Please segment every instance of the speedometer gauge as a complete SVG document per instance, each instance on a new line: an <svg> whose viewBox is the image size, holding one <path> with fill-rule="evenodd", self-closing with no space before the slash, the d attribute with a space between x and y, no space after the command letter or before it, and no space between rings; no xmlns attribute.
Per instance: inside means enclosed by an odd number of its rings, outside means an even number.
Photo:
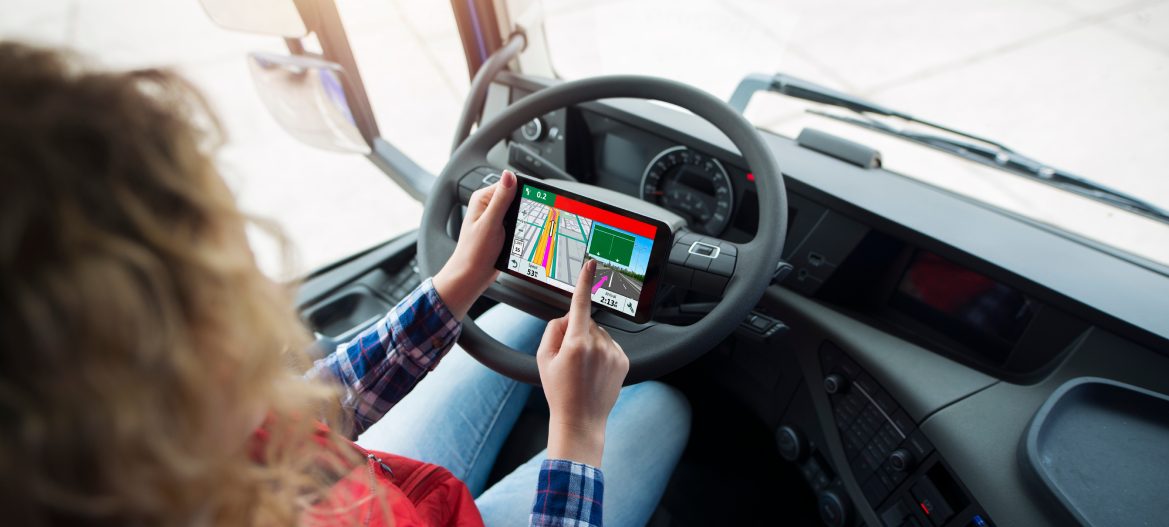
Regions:
<svg viewBox="0 0 1169 527"><path fill-rule="evenodd" d="M677 146L665 150L655 156L646 168L643 177L641 192L642 199L662 206L684 217L692 230L703 234L719 235L727 228L731 217L733 202L733 193L729 176L718 160L683 146Z"/></svg>

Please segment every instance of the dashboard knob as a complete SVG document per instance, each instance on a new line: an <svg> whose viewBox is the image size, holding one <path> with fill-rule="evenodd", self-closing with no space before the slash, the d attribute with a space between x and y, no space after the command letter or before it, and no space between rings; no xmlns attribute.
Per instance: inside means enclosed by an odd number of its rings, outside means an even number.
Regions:
<svg viewBox="0 0 1169 527"><path fill-rule="evenodd" d="M916 462L914 454L906 449L900 448L893 451L888 458L888 462L893 469L902 472L912 470Z"/></svg>
<svg viewBox="0 0 1169 527"><path fill-rule="evenodd" d="M824 378L823 382L824 390L830 395L844 392L847 388L848 384L848 380L843 376L839 374L830 374Z"/></svg>
<svg viewBox="0 0 1169 527"><path fill-rule="evenodd" d="M817 506L822 523L829 527L844 527L848 524L852 506L847 496L836 490L831 489L823 492L819 495Z"/></svg>
<svg viewBox="0 0 1169 527"><path fill-rule="evenodd" d="M546 127L543 119L537 117L528 122L521 127L521 134L524 139L531 142L535 142L544 138L546 134Z"/></svg>
<svg viewBox="0 0 1169 527"><path fill-rule="evenodd" d="M790 425L784 425L779 428L776 433L776 443L780 454L783 459L790 462L796 462L802 459L806 453L805 442L801 433Z"/></svg>

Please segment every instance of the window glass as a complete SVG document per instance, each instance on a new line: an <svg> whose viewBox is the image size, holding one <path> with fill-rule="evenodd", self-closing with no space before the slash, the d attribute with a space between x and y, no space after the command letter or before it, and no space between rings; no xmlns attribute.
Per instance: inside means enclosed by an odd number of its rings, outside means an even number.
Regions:
<svg viewBox="0 0 1169 527"><path fill-rule="evenodd" d="M686 82L727 100L739 81L748 74L785 72L930 120L995 139L1041 161L1113 187L1169 209L1169 178L1160 177L1169 162L1169 74L1169 2L1056 0L967 2L959 0L800 0L779 2L771 0L543 0L542 9L550 59L559 76L572 79L605 74L633 73L660 76ZM805 112L816 104L767 93L755 95L745 115L759 127L793 137L809 126L862 142L881 151L888 168L1169 265L1169 226L1038 183ZM849 112L819 107L845 116Z"/></svg>
<svg viewBox="0 0 1169 527"><path fill-rule="evenodd" d="M372 246L418 226L422 208L363 156L333 153L308 147L290 138L268 114L251 81L244 56L251 51L287 52L280 38L242 34L217 27L205 14L197 1L120 0L116 2L10 0L0 18L0 38L76 49L100 65L116 68L167 66L188 77L204 91L225 125L229 141L220 154L219 165L244 210L276 222L291 243L291 258L285 258L278 245L262 236L252 236L254 248L264 270L277 277L295 276ZM338 5L384 136L432 172L437 172L444 164L468 82L466 68L449 3L413 0L379 1L339 0Z"/></svg>

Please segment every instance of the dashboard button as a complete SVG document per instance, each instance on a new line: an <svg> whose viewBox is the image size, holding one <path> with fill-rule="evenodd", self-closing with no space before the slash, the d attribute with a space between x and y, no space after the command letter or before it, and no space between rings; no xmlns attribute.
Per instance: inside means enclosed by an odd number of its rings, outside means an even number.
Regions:
<svg viewBox="0 0 1169 527"><path fill-rule="evenodd" d="M827 490L820 494L818 501L818 509L821 520L826 526L833 527L842 527L849 524L849 517L851 513L851 504L846 496L835 490Z"/></svg>
<svg viewBox="0 0 1169 527"><path fill-rule="evenodd" d="M487 176L492 173L491 169L484 167L479 167L466 174L459 179L458 188L458 192L461 202L465 203L469 202L471 194L483 186L483 179Z"/></svg>
<svg viewBox="0 0 1169 527"><path fill-rule="evenodd" d="M723 292L728 281L728 277L719 276L703 270L694 269L690 289L701 292L713 295L721 295Z"/></svg>
<svg viewBox="0 0 1169 527"><path fill-rule="evenodd" d="M760 332L764 332L771 326L772 322L770 319L756 314L751 314L748 318L747 323L754 329Z"/></svg>
<svg viewBox="0 0 1169 527"><path fill-rule="evenodd" d="M875 406L868 404L857 418L856 422L866 440L871 439L883 424L884 420Z"/></svg>
<svg viewBox="0 0 1169 527"><path fill-rule="evenodd" d="M680 243L684 245L688 248L696 241L702 241L703 237L696 233L688 231L683 231L681 235L676 238L675 243Z"/></svg>
<svg viewBox="0 0 1169 527"><path fill-rule="evenodd" d="M689 254L688 250L689 246L682 243L676 243L671 249L668 259L669 264L684 265Z"/></svg>
<svg viewBox="0 0 1169 527"><path fill-rule="evenodd" d="M890 417L893 423L903 435L907 436L911 434L916 427L915 422L903 411L899 410L893 413Z"/></svg>
<svg viewBox="0 0 1169 527"><path fill-rule="evenodd" d="M526 123L521 128L521 134L524 139L528 141L535 142L544 138L546 133L546 127L542 118L537 117Z"/></svg>
<svg viewBox="0 0 1169 527"><path fill-rule="evenodd" d="M862 435L857 427L855 426L849 428L846 434L845 446L847 457L851 459L864 449L865 445L865 439Z"/></svg>
<svg viewBox="0 0 1169 527"><path fill-rule="evenodd" d="M912 470L916 462L914 454L906 449L903 448L894 450L889 456L888 461L890 467L899 472L903 472Z"/></svg>
<svg viewBox="0 0 1169 527"><path fill-rule="evenodd" d="M711 258L716 258L721 251L721 249L716 245L701 241L697 242L694 242L689 249L689 252L696 255Z"/></svg>
<svg viewBox="0 0 1169 527"><path fill-rule="evenodd" d="M784 425L779 428L776 433L776 443L780 454L782 458L790 462L795 462L801 460L804 456L805 452L804 441L801 434L794 428L788 425Z"/></svg>
<svg viewBox="0 0 1169 527"><path fill-rule="evenodd" d="M876 439L880 444L883 450L887 452L893 450L902 440L902 438L893 425L893 424L887 421L881 428L879 431Z"/></svg>
<svg viewBox="0 0 1169 527"><path fill-rule="evenodd" d="M911 494L928 517L933 525L938 526L944 525L955 512L929 477L923 477L911 488Z"/></svg>
<svg viewBox="0 0 1169 527"><path fill-rule="evenodd" d="M834 374L830 374L824 378L823 383L824 390L829 394L843 393L848 388L848 380L840 374Z"/></svg>
<svg viewBox="0 0 1169 527"><path fill-rule="evenodd" d="M833 410L834 417L836 422L839 427L843 427L845 425L851 420L853 416L842 406L836 406Z"/></svg>
<svg viewBox="0 0 1169 527"><path fill-rule="evenodd" d="M887 462L880 470L892 480L891 488L894 488L907 478L910 473L895 470L890 467Z"/></svg>
<svg viewBox="0 0 1169 527"><path fill-rule="evenodd" d="M875 477L879 478L883 486L887 488L890 491L894 490L898 482L894 478L892 475L883 470L876 470Z"/></svg>
<svg viewBox="0 0 1169 527"><path fill-rule="evenodd" d="M732 276L735 268L736 260L736 256L720 253L717 258L713 259L709 265L709 271L715 274L728 277Z"/></svg>
<svg viewBox="0 0 1169 527"><path fill-rule="evenodd" d="M712 258L695 253L689 248L687 248L687 255L685 261L685 266L698 271L708 271Z"/></svg>

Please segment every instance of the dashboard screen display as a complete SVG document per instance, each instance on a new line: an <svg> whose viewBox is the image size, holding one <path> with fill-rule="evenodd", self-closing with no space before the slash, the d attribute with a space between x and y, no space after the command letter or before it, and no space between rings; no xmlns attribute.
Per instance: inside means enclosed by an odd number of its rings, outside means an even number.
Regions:
<svg viewBox="0 0 1169 527"><path fill-rule="evenodd" d="M592 301L628 318L635 318L647 297L647 276L654 253L655 237L659 235L659 227L607 208L591 204L558 191L531 184L521 179L517 196L518 208L514 202L514 229L505 247L507 254L505 271L570 294L574 290L581 268L587 259L597 260L597 268L591 288ZM513 225L510 213L506 226Z"/></svg>
<svg viewBox="0 0 1169 527"><path fill-rule="evenodd" d="M1033 302L1017 290L966 268L930 252L918 251L899 282L891 300L893 307L938 330L957 341L983 352L984 356L993 360L1003 360L1022 334L1034 314L1035 306Z"/></svg>

